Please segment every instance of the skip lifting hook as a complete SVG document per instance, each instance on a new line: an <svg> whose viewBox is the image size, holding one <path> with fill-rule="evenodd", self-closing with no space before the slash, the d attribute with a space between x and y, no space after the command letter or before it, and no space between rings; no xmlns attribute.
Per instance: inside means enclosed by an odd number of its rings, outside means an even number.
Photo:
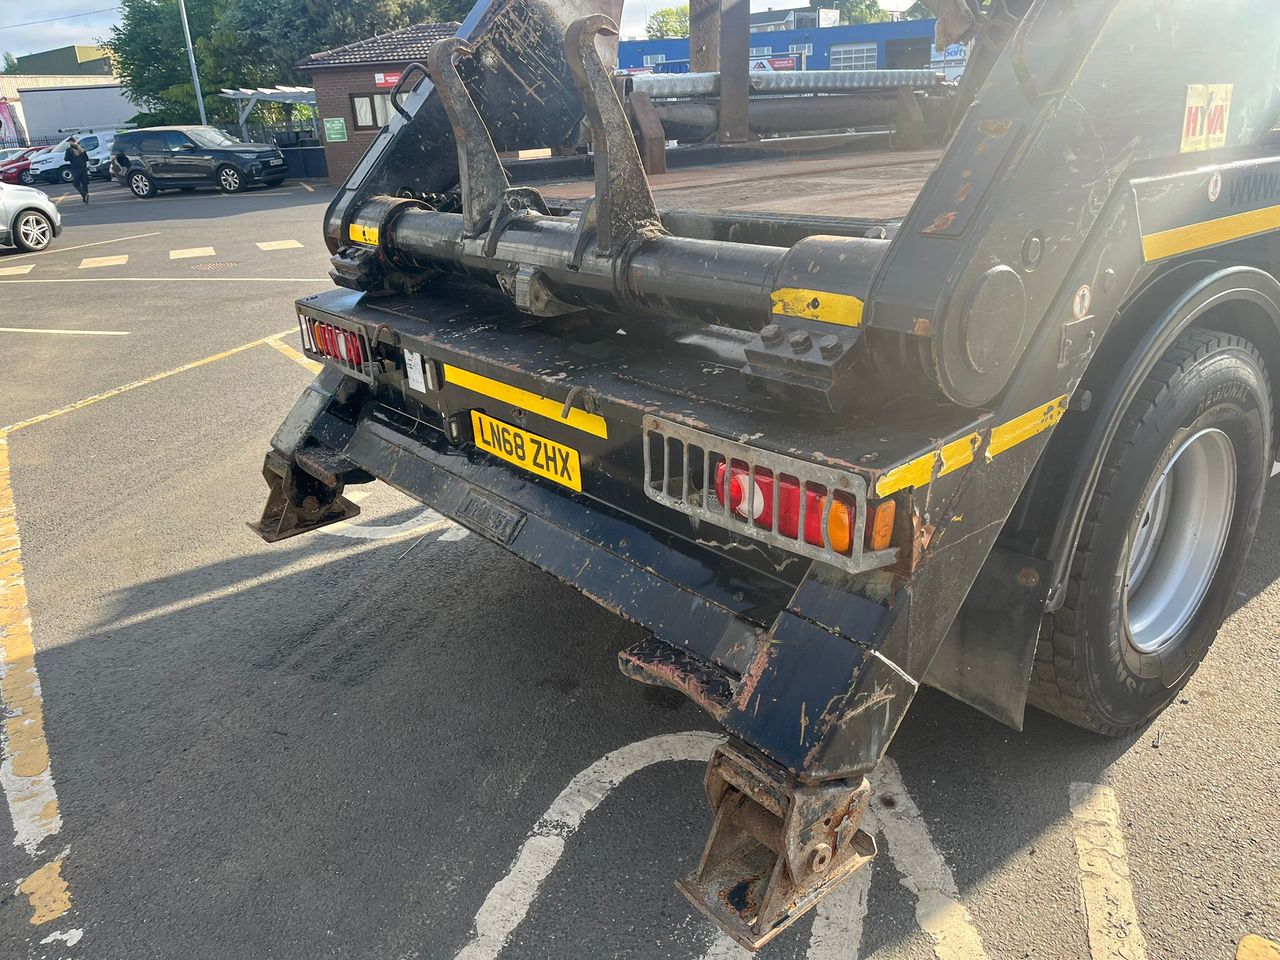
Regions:
<svg viewBox="0 0 1280 960"><path fill-rule="evenodd" d="M561 413L561 419L567 420L576 400L582 399L581 407L586 413L599 414L599 396L592 388L579 385L572 388L566 398Z"/></svg>

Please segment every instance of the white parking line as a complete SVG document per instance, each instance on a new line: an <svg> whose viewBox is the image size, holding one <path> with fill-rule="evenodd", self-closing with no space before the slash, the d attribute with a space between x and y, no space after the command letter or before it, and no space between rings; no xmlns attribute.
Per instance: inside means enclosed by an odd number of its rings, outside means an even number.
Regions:
<svg viewBox="0 0 1280 960"><path fill-rule="evenodd" d="M67 335L102 336L129 336L129 331L111 331L91 330L11 327L0 327L0 332L9 333Z"/></svg>
<svg viewBox="0 0 1280 960"><path fill-rule="evenodd" d="M256 245L261 251L275 251L289 249L299 249L304 246L298 241L291 239L283 240L261 242L257 242Z"/></svg>
<svg viewBox="0 0 1280 960"><path fill-rule="evenodd" d="M1088 783L1073 783L1069 786L1071 811L1075 822L1075 843L1079 865L1081 890L1087 921L1088 939L1092 960L1147 960L1145 938L1140 926L1132 890L1125 843L1119 820L1119 805L1114 791L1107 787Z"/></svg>
<svg viewBox="0 0 1280 960"><path fill-rule="evenodd" d="M701 731L658 736L629 744L611 752L574 777L556 798L525 841L505 876L494 885L476 914L473 937L456 956L454 960L494 960L527 914L540 887L562 856L567 840L576 831L587 814L594 810L613 788L634 773L656 763L672 761L706 761L723 736Z"/></svg>
<svg viewBox="0 0 1280 960"><path fill-rule="evenodd" d="M195 248L171 249L169 252L169 259L172 260L203 257L211 257L216 255L214 247L197 247Z"/></svg>
<svg viewBox="0 0 1280 960"><path fill-rule="evenodd" d="M79 268L80 269L123 265L128 263L129 259L129 255L113 255L113 256L82 258Z"/></svg>
<svg viewBox="0 0 1280 960"><path fill-rule="evenodd" d="M32 271L35 265L27 264L25 265L7 267L0 267L0 276L7 276L24 275Z"/></svg>
<svg viewBox="0 0 1280 960"><path fill-rule="evenodd" d="M312 192L316 192L314 187L304 181L300 182L300 184L305 191Z"/></svg>
<svg viewBox="0 0 1280 960"><path fill-rule="evenodd" d="M68 247L50 247L45 250L3 257L4 262L19 259L40 256L44 256L55 253L63 253L95 246L107 244L115 244L130 240L148 238L160 235L158 231L145 234L128 236L116 239L99 241L81 244Z"/></svg>

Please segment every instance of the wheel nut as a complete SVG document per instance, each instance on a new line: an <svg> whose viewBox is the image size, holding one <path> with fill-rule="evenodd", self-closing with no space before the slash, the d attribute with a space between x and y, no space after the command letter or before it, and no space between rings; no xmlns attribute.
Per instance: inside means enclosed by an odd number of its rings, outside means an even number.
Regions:
<svg viewBox="0 0 1280 960"><path fill-rule="evenodd" d="M811 857L810 868L813 873L820 874L825 873L829 866L831 861L832 852L830 846L825 843L819 843L814 849Z"/></svg>
<svg viewBox="0 0 1280 960"><path fill-rule="evenodd" d="M829 334L822 337L818 343L820 354L825 359L832 359L839 354L841 345L838 336Z"/></svg>
<svg viewBox="0 0 1280 960"><path fill-rule="evenodd" d="M776 324L770 323L763 327L760 331L760 336L763 342L768 345L774 345L781 341L783 334L782 328Z"/></svg>
<svg viewBox="0 0 1280 960"><path fill-rule="evenodd" d="M797 353L802 353L808 351L812 345L812 341L810 336L807 332L801 331L797 331L792 333L789 339L789 343L792 350Z"/></svg>

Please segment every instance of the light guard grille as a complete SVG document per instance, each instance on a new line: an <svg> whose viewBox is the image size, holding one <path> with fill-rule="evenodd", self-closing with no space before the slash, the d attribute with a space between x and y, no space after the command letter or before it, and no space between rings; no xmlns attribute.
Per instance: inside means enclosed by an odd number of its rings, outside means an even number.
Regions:
<svg viewBox="0 0 1280 960"><path fill-rule="evenodd" d="M306 354L312 358L333 364L350 374L373 384L370 343L365 331L361 327L346 328L327 319L323 320L300 313L298 317L301 341Z"/></svg>
<svg viewBox="0 0 1280 960"><path fill-rule="evenodd" d="M643 420L644 462L644 491L650 499L690 517L797 554L855 572L887 566L897 559L897 548L877 551L864 550L867 515L866 483L862 477L826 466L786 457L648 415ZM827 530L831 499L827 496L820 526L823 547L805 541L808 498L804 491L817 486L846 497L856 507L850 554L840 554L829 547ZM748 472L746 514L755 516L756 471L767 470L774 478L768 528L735 512L716 495L715 471L719 462L745 466ZM781 478L793 479L801 488L798 534L793 537L779 531Z"/></svg>

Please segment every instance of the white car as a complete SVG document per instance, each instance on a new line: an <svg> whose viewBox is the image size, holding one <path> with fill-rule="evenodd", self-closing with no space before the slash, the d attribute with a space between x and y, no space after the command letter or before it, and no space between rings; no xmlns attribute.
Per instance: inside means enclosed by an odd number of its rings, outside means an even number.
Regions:
<svg viewBox="0 0 1280 960"><path fill-rule="evenodd" d="M25 252L45 250L62 231L62 222L58 208L43 191L30 187L0 183L0 245L14 246Z"/></svg>
<svg viewBox="0 0 1280 960"><path fill-rule="evenodd" d="M32 181L43 179L48 182L57 182L70 183L72 178L71 167L65 160L65 152L69 145L69 137L49 148L47 152L32 158L30 172ZM104 161L109 162L114 136L113 130L100 133L87 132L75 135L81 146L87 151L90 174L96 174Z"/></svg>

